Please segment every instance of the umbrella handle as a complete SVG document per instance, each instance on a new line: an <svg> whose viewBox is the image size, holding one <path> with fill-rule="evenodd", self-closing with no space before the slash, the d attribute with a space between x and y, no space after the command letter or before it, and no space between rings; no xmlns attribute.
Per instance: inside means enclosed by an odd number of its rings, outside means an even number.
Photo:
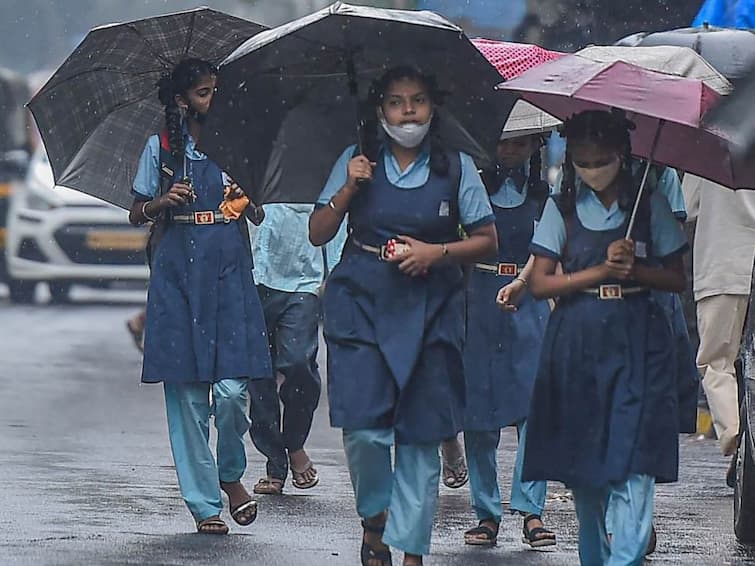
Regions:
<svg viewBox="0 0 755 566"><path fill-rule="evenodd" d="M650 168L652 164L652 160L649 159L646 165L636 199L634 203L632 213L629 221L625 239L629 240L634 227L639 206L646 184Z"/></svg>
<svg viewBox="0 0 755 566"><path fill-rule="evenodd" d="M666 121L661 119L656 130L654 138L643 176L632 211L626 232L625 239L631 239L631 234L633 230L640 202L642 198L647 182L648 177L661 131Z"/></svg>

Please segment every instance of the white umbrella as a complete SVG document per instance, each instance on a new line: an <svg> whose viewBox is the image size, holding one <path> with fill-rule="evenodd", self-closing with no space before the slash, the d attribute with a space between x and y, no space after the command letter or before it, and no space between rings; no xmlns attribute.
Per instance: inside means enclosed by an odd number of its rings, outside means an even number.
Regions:
<svg viewBox="0 0 755 566"><path fill-rule="evenodd" d="M559 119L543 111L531 104L523 100L519 100L515 104L504 126L500 139L503 140L527 135L547 132L555 129L563 123Z"/></svg>
<svg viewBox="0 0 755 566"><path fill-rule="evenodd" d="M699 80L705 83L719 94L726 95L732 92L733 86L722 74L717 71L701 56L689 47L665 46L638 46L634 47L620 46L591 46L576 52L576 55L596 62L605 63L616 61L621 61L654 71Z"/></svg>

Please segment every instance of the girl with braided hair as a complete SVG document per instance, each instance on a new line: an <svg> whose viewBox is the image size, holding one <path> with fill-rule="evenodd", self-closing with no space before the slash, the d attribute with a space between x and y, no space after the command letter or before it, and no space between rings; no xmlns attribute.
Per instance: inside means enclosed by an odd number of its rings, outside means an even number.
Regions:
<svg viewBox="0 0 755 566"><path fill-rule="evenodd" d="M631 239L624 238L639 185L631 171L630 123L621 114L588 110L575 116L563 126L568 148L560 194L549 198L529 249L535 256L529 287L536 298L557 298L557 304L548 321L529 416L523 480L559 480L572 489L579 523L579 551L582 565L641 565L651 532L655 483L677 481L679 423L673 339L668 318L649 290L681 292L685 284L682 256L688 245L665 197L659 192L644 192ZM608 502L612 504L613 538L609 545L605 525ZM560 262L564 273L556 272Z"/></svg>
<svg viewBox="0 0 755 566"><path fill-rule="evenodd" d="M541 178L542 134L512 136L504 131L497 149L497 164L482 174L495 216L498 239L498 253L472 266L467 288L467 331L464 355L466 395L464 436L472 502L479 524L464 533L465 544L494 545L496 541L503 510L497 475L496 453L502 427L517 426L519 445L511 487L510 510L524 516L523 541L534 548L555 545L555 534L544 526L542 519L546 495L546 481L523 482L521 477L526 431L526 421L542 341L550 311L547 301L534 299L527 289L531 266L529 246L534 230L549 194L549 187ZM492 308L496 298L501 310Z"/></svg>
<svg viewBox="0 0 755 566"><path fill-rule="evenodd" d="M418 566L429 551L441 469L439 443L456 435L462 427L464 390L462 351L464 328L464 293L461 263L480 260L494 253L497 241L491 207L471 156L444 148L434 133L438 118L435 109L442 99L433 80L412 68L402 67L390 70L371 88L369 118L373 123L363 147L364 155L351 145L336 162L309 222L311 244L320 246L333 238L348 212L350 233L340 261L329 277L323 300L325 337L328 350L328 385L331 425L343 429L344 447L363 529L361 563L366 566L392 565L391 546L404 552L403 566ZM460 240L458 225L463 225L470 238ZM390 455L395 444L395 466Z"/></svg>
<svg viewBox="0 0 755 566"><path fill-rule="evenodd" d="M243 527L254 522L258 508L240 481L246 467L244 436L249 429L247 380L273 378L262 309L252 277L252 261L244 215L253 211L242 191L228 179L218 166L195 148L215 89L216 70L209 62L186 58L159 82L159 99L165 107L165 129L149 138L142 154L133 187L134 200L129 219L134 224L154 223L160 230L160 239L152 244L142 378L143 383L163 382L167 410L168 430L181 492L201 534L226 534L229 526L219 517L222 509L221 489L229 496L231 518ZM212 413L218 434L217 462L209 447L209 417Z"/></svg>

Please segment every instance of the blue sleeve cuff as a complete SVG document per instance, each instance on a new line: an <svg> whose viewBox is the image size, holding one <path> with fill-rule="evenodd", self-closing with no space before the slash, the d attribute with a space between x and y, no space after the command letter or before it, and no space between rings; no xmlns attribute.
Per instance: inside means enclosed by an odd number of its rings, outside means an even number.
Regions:
<svg viewBox="0 0 755 566"><path fill-rule="evenodd" d="M470 224L467 224L462 226L465 232L470 233L477 229L483 226L495 223L495 214L490 214Z"/></svg>
<svg viewBox="0 0 755 566"><path fill-rule="evenodd" d="M153 197L146 195L143 194L137 191L132 189L131 192L132 195L136 201L144 202L153 200Z"/></svg>
<svg viewBox="0 0 755 566"><path fill-rule="evenodd" d="M532 255L545 257L556 260L561 260L561 255L547 248L535 243L530 243L529 250Z"/></svg>

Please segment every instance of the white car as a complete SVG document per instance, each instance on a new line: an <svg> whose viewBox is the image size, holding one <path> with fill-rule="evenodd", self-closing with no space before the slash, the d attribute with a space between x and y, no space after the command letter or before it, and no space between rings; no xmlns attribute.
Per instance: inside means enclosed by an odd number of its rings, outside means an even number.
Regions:
<svg viewBox="0 0 755 566"><path fill-rule="evenodd" d="M64 302L68 300L71 284L106 286L114 282L145 282L148 278L144 249L147 234L145 229L131 226L128 222L127 212L103 201L71 189L54 185L52 172L44 149L39 149L33 157L25 180L14 188L9 207L6 256L10 297L13 302L33 302L37 282L47 282L53 302Z"/></svg>

